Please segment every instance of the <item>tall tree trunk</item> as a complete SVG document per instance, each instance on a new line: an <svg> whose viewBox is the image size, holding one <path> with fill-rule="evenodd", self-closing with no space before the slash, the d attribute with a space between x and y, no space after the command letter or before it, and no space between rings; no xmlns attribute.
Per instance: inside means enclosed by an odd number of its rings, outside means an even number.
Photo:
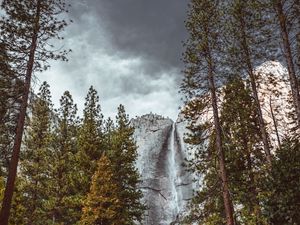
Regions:
<svg viewBox="0 0 300 225"><path fill-rule="evenodd" d="M225 157L222 142L222 137L221 128L218 111L217 101L216 90L213 72L213 67L211 57L209 53L208 54L209 61L208 70L208 74L209 88L211 97L213 112L214 123L214 127L216 134L216 148L218 153L219 163L220 176L222 181L222 192L225 210L226 217L226 221L227 225L234 225L234 219L233 215L234 213L232 201L230 195L228 183L228 177L226 168L225 163Z"/></svg>
<svg viewBox="0 0 300 225"><path fill-rule="evenodd" d="M269 101L271 115L273 122L276 135L279 148L280 148L281 144L280 138L279 134L277 121L273 110L272 101L272 97L270 97L270 103Z"/></svg>
<svg viewBox="0 0 300 225"><path fill-rule="evenodd" d="M298 129L300 129L300 100L299 85L295 70L295 66L293 61L293 57L291 49L291 46L289 38L289 34L287 28L287 19L285 13L284 15L283 6L281 0L277 0L275 1L274 2L274 6L277 13L279 23L280 27L283 44L284 55L285 57L288 69L289 79L292 93L294 106L296 111L297 119Z"/></svg>
<svg viewBox="0 0 300 225"><path fill-rule="evenodd" d="M254 216L255 214L255 224L259 224L259 221L261 213L261 209L259 203L256 183L254 174L251 156L251 151L249 147L247 139L246 140L247 134L243 134L243 145L246 151L246 153L245 151L247 164L247 169L249 172L249 180L250 182L248 186L249 186L249 190L250 200L249 198L250 211Z"/></svg>
<svg viewBox="0 0 300 225"><path fill-rule="evenodd" d="M17 126L12 155L9 166L9 171L4 194L0 216L0 225L8 225L8 221L9 219L12 199L14 191L16 177L20 151L22 139L27 108L31 84L31 80L32 76L35 57L35 53L37 45L39 26L40 12L41 4L41 0L37 0L37 8L35 18L35 24L34 24L31 44L25 77L24 88L24 93L22 97L22 100L20 108L20 114L19 114Z"/></svg>
<svg viewBox="0 0 300 225"><path fill-rule="evenodd" d="M247 70L250 80L252 92L254 99L256 108L258 115L258 119L260 131L262 138L264 149L268 163L271 163L271 159L272 159L268 140L268 136L266 131L266 127L264 121L260 103L256 84L256 80L251 59L250 52L247 40L246 27L246 25L243 16L242 8L239 8L239 17L241 29L242 36L241 41L242 50L244 54Z"/></svg>

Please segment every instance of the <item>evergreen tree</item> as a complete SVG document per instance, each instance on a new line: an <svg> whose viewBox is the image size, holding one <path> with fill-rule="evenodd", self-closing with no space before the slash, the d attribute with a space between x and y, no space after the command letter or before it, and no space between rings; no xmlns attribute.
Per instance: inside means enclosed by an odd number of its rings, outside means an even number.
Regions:
<svg viewBox="0 0 300 225"><path fill-rule="evenodd" d="M218 1L193 0L190 5L186 27L190 35L186 45L186 50L184 56L184 61L186 66L185 73L185 77L182 84L181 89L186 95L189 101L198 98L203 98L207 99L207 106L213 111L213 128L216 136L216 142L215 142L218 154L218 159L219 173L221 181L221 186L226 217L226 223L229 225L234 225L234 212L228 184L228 177L225 162L225 154L222 142L222 136L219 115L217 89L218 91L218 85L222 83L222 78L216 75L223 76L227 75L221 67L220 61L222 50L222 37L220 23L221 16L220 9L220 2ZM199 114L199 117L201 112L194 112Z"/></svg>
<svg viewBox="0 0 300 225"><path fill-rule="evenodd" d="M79 183L78 185L80 188L81 201L83 204L83 200L86 196L90 188L91 184L91 179L96 170L98 161L103 150L103 141L104 137L103 132L103 117L99 103L99 97L96 90L91 86L88 92L86 99L85 106L83 114L83 122L78 132L78 151L76 156L78 162L78 167L76 170L79 175L78 179Z"/></svg>
<svg viewBox="0 0 300 225"><path fill-rule="evenodd" d="M80 128L78 134L78 152L77 156L80 163L80 172L82 176L82 183L81 185L84 195L88 192L90 185L90 181L96 169L97 163L100 157L103 150L102 144L103 140L103 133L102 129L103 121L103 117L101 113L101 109L99 103L99 98L97 95L97 91L91 86L87 95L85 104L85 108L83 114L83 123Z"/></svg>
<svg viewBox="0 0 300 225"><path fill-rule="evenodd" d="M255 67L256 66L262 63L267 59L269 51L270 51L268 43L271 37L271 33L267 29L266 24L268 20L265 15L263 10L266 6L265 1L253 1L231 0L223 9L227 15L227 20L223 22L226 23L226 36L229 41L228 52L231 58L229 61L229 65L232 71L238 74L247 74L250 83L258 117L261 136L267 160L270 164L272 156L268 136L257 89L258 87L257 78L254 71Z"/></svg>
<svg viewBox="0 0 300 225"><path fill-rule="evenodd" d="M290 84L292 93L292 97L297 117L298 129L300 126L300 97L299 76L297 79L297 70L295 62L296 62L295 56L299 55L299 51L297 55L297 43L294 42L297 41L297 35L299 35L300 25L299 20L300 22L299 5L299 0L272 0L273 7L276 13L276 20L279 25L281 37L282 39L283 53L286 63L288 71Z"/></svg>
<svg viewBox="0 0 300 225"><path fill-rule="evenodd" d="M130 126L128 115L126 114L124 106L120 105L118 108L118 114L116 118L116 127L112 135L112 140L110 148L108 150L108 156L112 163L112 169L115 176L115 181L119 190L118 197L120 201L120 206L118 213L118 221L124 221L123 225L133 225L137 221L141 222L145 207L141 202L142 194L141 190L138 189L138 185L140 181L139 174L135 166L135 162L137 158L137 147L135 142L133 138L134 128Z"/></svg>
<svg viewBox="0 0 300 225"><path fill-rule="evenodd" d="M119 191L118 186L115 182L116 174L113 173L112 165L109 159L104 155L103 155L98 162L98 166L95 174L92 179L92 184L89 193L85 202L84 203L83 214L79 224L86 225L93 225L97 224L106 225L114 225L125 224L125 221L119 218L118 212L122 211L120 199L118 199L118 195Z"/></svg>
<svg viewBox="0 0 300 225"><path fill-rule="evenodd" d="M110 149L113 143L113 136L115 132L115 127L114 122L109 116L108 118L104 124L104 129L103 136L104 134L103 141L103 150L104 148L107 152Z"/></svg>
<svg viewBox="0 0 300 225"><path fill-rule="evenodd" d="M16 186L13 197L12 201L12 205L11 216L9 219L9 224L12 225L23 225L30 224L25 222L24 218L26 214L26 204L25 197L23 190L24 190L23 185L25 183L25 179L24 178L19 176L17 180L16 181Z"/></svg>
<svg viewBox="0 0 300 225"><path fill-rule="evenodd" d="M49 180L48 175L49 170L48 166L51 160L50 156L51 148L50 150L51 137L52 137L51 133L53 112L51 100L51 95L49 90L49 86L45 81L41 86L39 91L31 106L32 110L27 132L25 138L25 146L21 156L21 175L24 180L23 182L21 191L24 196L23 199L24 200L23 205L26 206L26 212L23 216L23 221L27 224L44 224L46 216L44 202L47 200L46 191Z"/></svg>
<svg viewBox="0 0 300 225"><path fill-rule="evenodd" d="M251 95L251 90L245 86L244 81L239 77L235 77L229 81L224 89L224 98L222 103L221 118L224 140L224 148L226 148L226 160L228 164L230 185L235 205L241 206L236 212L241 223L244 224L265 224L266 222L261 214L260 197L261 181L265 178L263 149L257 144L260 142L261 138L259 134L259 121L257 113L255 109L255 104Z"/></svg>
<svg viewBox="0 0 300 225"><path fill-rule="evenodd" d="M49 213L47 222L50 224L75 224L80 219L81 213L81 205L80 184L76 168L78 168L78 162L76 158L77 150L77 145L76 141L78 124L78 118L76 117L77 107L73 102L71 95L67 90L60 99L60 107L58 110L57 126L54 131L52 146L51 158L49 176L49 181L47 191L48 191L47 212Z"/></svg>
<svg viewBox="0 0 300 225"><path fill-rule="evenodd" d="M257 144L260 140L258 120L253 99L249 88L245 85L243 80L238 76L230 79L222 91L223 98L221 106L220 117L222 129L223 141L223 147L226 149L225 158L228 171L228 184L230 188L234 205L239 205L236 209L236 224L265 224L265 218L261 215L260 196L261 181L265 178L264 167L264 155L263 157L261 146ZM203 179L201 182L200 187L190 204L190 213L184 220L189 223L196 222L203 224L226 224L224 209L222 203L222 192L220 180L218 177L218 153L215 146L216 136L214 132L207 134L211 126L209 120L202 124L197 119L195 124L188 126L190 132L185 141L192 146L197 145L196 152L193 158L189 161L188 165L191 170ZM199 112L206 109L205 103L201 106L202 98L193 106L197 106ZM191 112L192 104L189 104L187 112Z"/></svg>
<svg viewBox="0 0 300 225"><path fill-rule="evenodd" d="M300 211L300 194L299 190L300 180L300 144L298 138L286 138L283 142L281 148L278 148L276 152L276 159L273 160L272 166L269 178L265 181L266 189L270 191L269 197L265 203L266 207L265 213L270 219L269 223L273 225L277 225L282 224L290 225L299 224L300 222L299 209Z"/></svg>
<svg viewBox="0 0 300 225"><path fill-rule="evenodd" d="M58 53L48 48L50 38L61 38L58 34L67 24L65 20L61 20L61 13L67 12L65 0L3 0L1 6L5 13L3 18L1 18L0 23L1 30L0 35L0 42L5 44L10 65L13 71L17 73L17 77L22 81L24 89L21 99L20 112L18 119L11 160L10 159L9 172L3 202L0 214L0 224L7 225L10 212L11 204L16 176L22 139L28 101L31 85L32 74L36 71L40 71L48 67L47 60L52 59L65 59L66 50Z"/></svg>
<svg viewBox="0 0 300 225"><path fill-rule="evenodd" d="M7 178L9 161L11 156L12 150L12 146L13 140L15 136L15 131L17 123L18 113L19 115L20 97L22 94L23 86L21 81L17 77L9 65L9 60L7 55L6 50L5 44L0 42L0 176Z"/></svg>
<svg viewBox="0 0 300 225"><path fill-rule="evenodd" d="M187 143L194 145L198 142L196 150L195 155L192 160L188 161L188 168L200 177L201 177L201 182L198 189L195 192L195 194L189 204L189 212L187 216L183 219L184 224L200 224L211 225L215 224L226 225L226 218L222 194L222 188L221 181L219 177L218 166L216 161L218 156L216 155L219 154L215 151L214 142L215 137L214 133L209 140L212 143L205 147L204 141L198 139L196 134L200 135L206 132L206 126L196 126L192 129L195 131L195 135L191 135L186 139Z"/></svg>

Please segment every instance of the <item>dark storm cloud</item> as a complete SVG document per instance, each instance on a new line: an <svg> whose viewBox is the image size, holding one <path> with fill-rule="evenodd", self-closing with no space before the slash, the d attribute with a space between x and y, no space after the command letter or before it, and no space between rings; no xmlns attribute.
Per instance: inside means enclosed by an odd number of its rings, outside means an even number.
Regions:
<svg viewBox="0 0 300 225"><path fill-rule="evenodd" d="M49 71L39 75L39 81L47 80L50 84L55 105L58 106L59 99L64 90L69 90L78 104L80 111L82 111L84 98L90 85L94 86L99 92L101 98L103 111L106 116L113 116L119 103L124 104L128 113L132 116L153 112L174 118L176 118L180 103L178 89L181 76L182 65L180 61L182 46L181 42L185 39L186 34L184 24L187 2L180 0L75 0L68 16L74 21L64 32L65 39L61 42L54 43L58 47L70 48L73 50L69 57L69 63L53 62Z"/></svg>
<svg viewBox="0 0 300 225"><path fill-rule="evenodd" d="M105 26L105 30L110 34L110 40L114 50L116 49L125 56L141 56L152 62L145 68L152 72L163 70L168 67L177 67L181 64L180 59L182 50L182 46L181 42L186 38L186 34L184 26L184 22L187 8L187 1L181 0L93 0L86 0L76 5L74 12L75 16L81 15L84 8L91 13L90 15L99 18L100 23Z"/></svg>

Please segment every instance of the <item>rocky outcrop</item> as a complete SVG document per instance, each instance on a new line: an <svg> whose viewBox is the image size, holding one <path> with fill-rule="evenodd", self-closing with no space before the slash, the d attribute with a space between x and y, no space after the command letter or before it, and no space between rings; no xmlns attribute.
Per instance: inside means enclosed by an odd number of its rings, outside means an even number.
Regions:
<svg viewBox="0 0 300 225"><path fill-rule="evenodd" d="M193 146L188 146L184 143L183 138L184 134L188 132L186 128L188 122L184 118L182 112L175 123L168 118L152 114L145 115L132 120L132 124L135 129L135 137L138 147L138 155L137 166L141 174L142 181L141 185L144 195L144 200L148 208L143 225L174 225L185 211L188 200L192 197L193 191L198 189L201 182L201 174L194 174L188 173L183 165L185 162L185 158L193 159L197 151L197 147ZM260 102L262 108L266 126L273 149L276 149L283 137L288 133L294 125L289 116L292 112L291 94L289 84L287 80L287 71L279 62L269 61L256 68L255 73L257 75L259 96ZM207 109L205 114L199 115L198 124L213 120L211 110ZM221 89L220 102L224 94ZM192 182L193 178L199 182Z"/></svg>
<svg viewBox="0 0 300 225"><path fill-rule="evenodd" d="M175 224L186 205L187 201L192 195L192 181L191 176L186 170L183 164L186 156L186 151L183 142L183 130L181 124L174 122L170 119L153 114L149 114L144 116L133 119L131 122L135 130L135 137L138 147L138 154L137 167L141 174L142 181L140 185L144 195L144 201L148 208L145 215L144 225L164 225Z"/></svg>

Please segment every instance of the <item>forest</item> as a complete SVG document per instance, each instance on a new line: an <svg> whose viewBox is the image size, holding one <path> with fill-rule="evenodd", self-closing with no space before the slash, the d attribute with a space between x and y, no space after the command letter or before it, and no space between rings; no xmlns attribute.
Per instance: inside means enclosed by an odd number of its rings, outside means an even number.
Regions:
<svg viewBox="0 0 300 225"><path fill-rule="evenodd" d="M300 225L300 36L300 0L255 0L251 1L235 0L189 0L185 23L188 38L183 43L182 61L184 66L178 86L183 101L180 113L186 122L188 131L183 139L194 155L186 160L185 169L194 174L199 184L183 213L176 215L176 221L169 224L206 225ZM67 61L72 49L55 48L53 40L64 42L64 30L73 23L67 16L72 7L70 0L3 0L1 4L0 37L0 225L127 225L142 224L148 207L143 200L143 192L139 184L142 178L136 166L139 148L134 137L134 128L122 102L117 109L115 118L104 117L98 92L92 84L87 91L83 112L79 112L71 93L66 90L61 97L59 106L53 105L50 85L43 81L36 93L32 88L38 74L48 70L54 61ZM286 76L265 72L271 64L282 64L286 70Z"/></svg>

